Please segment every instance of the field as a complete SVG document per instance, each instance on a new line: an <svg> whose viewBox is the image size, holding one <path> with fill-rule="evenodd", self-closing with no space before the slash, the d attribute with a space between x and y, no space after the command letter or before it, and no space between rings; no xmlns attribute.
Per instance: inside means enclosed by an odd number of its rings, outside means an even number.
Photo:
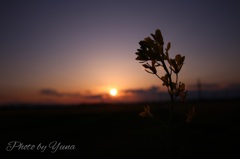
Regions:
<svg viewBox="0 0 240 159"><path fill-rule="evenodd" d="M54 106L41 108L42 107L30 108L5 108L0 110L0 114L1 134L0 139L1 149L1 158L18 158L23 155L26 158L79 158L77 159L91 158L164 158L166 149L164 148L160 134L161 128L159 123L151 118L143 118L138 115L146 104L100 104L96 105L88 105L61 107ZM187 102L186 106L196 106L196 115L191 124L188 125L188 139L182 155L178 158L192 158L196 159L209 158L217 158L240 159L240 102L236 100L228 100L226 101L215 101ZM149 104L152 109L152 113L164 120L167 115L167 109L168 103L153 103ZM183 136L185 127L176 128L174 142L174 146L177 150L179 145L185 141ZM182 105L178 105L175 121L183 119ZM9 144L14 143L16 141L16 147L9 151L6 150ZM57 148L51 147L51 144L61 145ZM46 149L40 149L40 145L46 147ZM65 150L60 149L65 146Z"/></svg>

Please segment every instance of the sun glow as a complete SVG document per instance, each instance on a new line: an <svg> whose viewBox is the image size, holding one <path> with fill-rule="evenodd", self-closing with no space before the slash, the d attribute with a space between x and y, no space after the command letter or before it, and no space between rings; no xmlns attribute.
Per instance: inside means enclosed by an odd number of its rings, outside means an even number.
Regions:
<svg viewBox="0 0 240 159"><path fill-rule="evenodd" d="M111 96L116 96L117 94L117 90L114 88L112 88L109 93L110 93Z"/></svg>

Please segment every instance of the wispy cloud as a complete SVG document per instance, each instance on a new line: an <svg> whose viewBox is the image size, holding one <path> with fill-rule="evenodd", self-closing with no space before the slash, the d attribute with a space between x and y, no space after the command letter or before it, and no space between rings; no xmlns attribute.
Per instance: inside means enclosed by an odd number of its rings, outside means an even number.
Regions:
<svg viewBox="0 0 240 159"><path fill-rule="evenodd" d="M147 89L132 89L124 90L124 92L125 94L135 98L135 99L139 101L139 100L142 101L156 101L163 100L167 99L168 95L166 92L162 91L160 91L159 87L153 86Z"/></svg>
<svg viewBox="0 0 240 159"><path fill-rule="evenodd" d="M159 92L159 88L155 86L153 86L148 89L130 89L123 91L126 93L132 93L136 95L141 95L154 94L158 94Z"/></svg>
<svg viewBox="0 0 240 159"><path fill-rule="evenodd" d="M224 84L218 83L197 83L199 84L195 84L189 85L188 84L187 89L192 90L198 90L200 88L202 90L222 90L220 89L225 90L240 90L240 83L234 83L226 84L222 83Z"/></svg>
<svg viewBox="0 0 240 159"><path fill-rule="evenodd" d="M60 92L54 89L47 89L49 88L40 90L40 94L49 96L62 97L79 97L82 96L78 93L72 93Z"/></svg>
<svg viewBox="0 0 240 159"><path fill-rule="evenodd" d="M103 95L99 94L100 95L88 95L82 96L86 99L103 99Z"/></svg>
<svg viewBox="0 0 240 159"><path fill-rule="evenodd" d="M198 83L200 84L196 84L188 85L188 89L193 90L199 89L200 88L205 90L218 89L220 88L220 85L215 83Z"/></svg>
<svg viewBox="0 0 240 159"><path fill-rule="evenodd" d="M103 99L103 95L101 94L89 95L85 95L78 93L64 92L60 92L54 89L53 89L45 88L47 89L43 89L38 92L42 95L48 96L59 97L59 98L64 97L74 97L86 99L92 99L96 100L99 99Z"/></svg>

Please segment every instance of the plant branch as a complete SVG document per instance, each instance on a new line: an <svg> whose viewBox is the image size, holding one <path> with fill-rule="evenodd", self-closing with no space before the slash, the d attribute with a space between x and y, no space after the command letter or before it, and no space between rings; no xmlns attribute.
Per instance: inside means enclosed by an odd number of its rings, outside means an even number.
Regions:
<svg viewBox="0 0 240 159"><path fill-rule="evenodd" d="M156 73L155 75L161 80L160 76Z"/></svg>

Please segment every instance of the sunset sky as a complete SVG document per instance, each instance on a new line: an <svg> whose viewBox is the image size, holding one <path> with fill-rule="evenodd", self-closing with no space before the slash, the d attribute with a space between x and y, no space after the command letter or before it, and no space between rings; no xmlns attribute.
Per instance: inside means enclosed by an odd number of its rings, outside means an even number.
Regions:
<svg viewBox="0 0 240 159"><path fill-rule="evenodd" d="M188 90L194 89L198 79L207 87L214 86L214 89L225 89L240 86L240 43L240 4L238 0L177 1L145 0L147 1L127 0L37 0L2 0L0 4L0 96L0 104L9 103L74 103L120 101L137 101L140 94L145 92L148 97L157 92L165 91L158 79L154 76L146 73L139 62L135 60L135 53L139 46L138 42L153 33L159 28L162 32L165 44L170 41L172 45L170 52L171 58L180 53L186 56L185 63L179 77L182 82L186 83ZM119 94L112 98L109 93L111 88L116 88ZM160 75L164 72L159 70Z"/></svg>

